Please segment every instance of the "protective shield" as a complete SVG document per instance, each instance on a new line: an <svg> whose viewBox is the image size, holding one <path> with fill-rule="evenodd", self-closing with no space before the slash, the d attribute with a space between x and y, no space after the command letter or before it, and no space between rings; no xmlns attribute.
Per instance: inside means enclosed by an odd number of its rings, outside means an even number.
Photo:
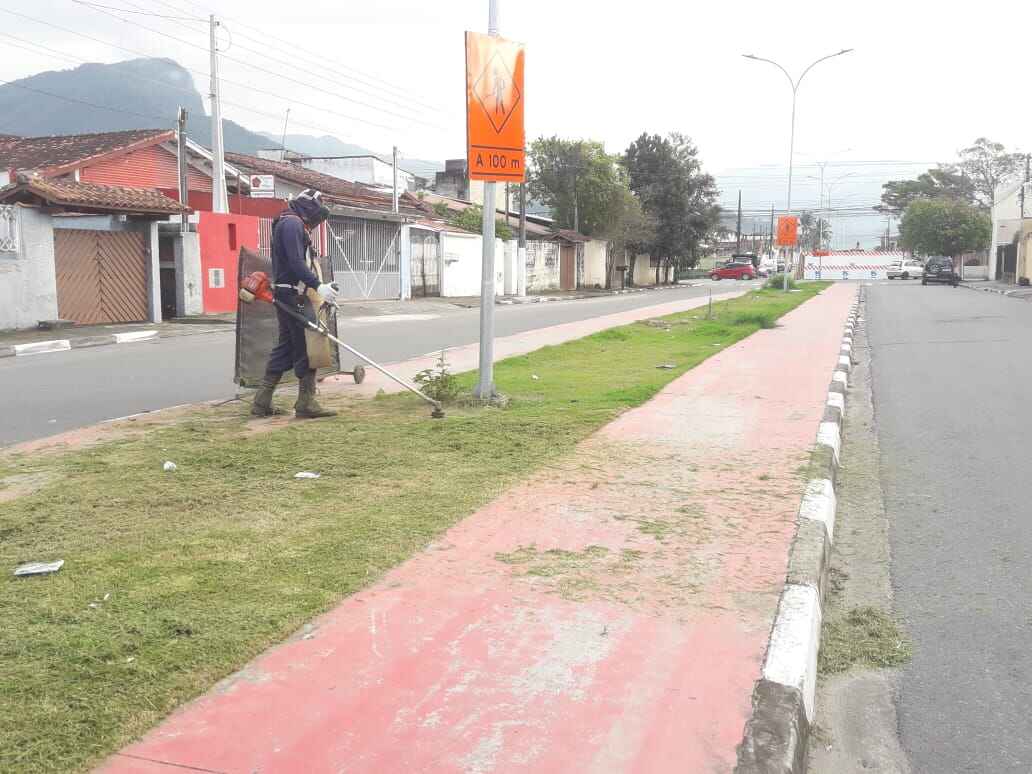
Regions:
<svg viewBox="0 0 1032 774"><path fill-rule="evenodd" d="M243 387L256 387L260 385L271 352L278 340L278 326L275 308L272 304L259 301L248 303L238 300L237 315L235 364L235 382ZM312 332L312 337L308 337L309 355L321 376L341 371L339 349L321 335ZM256 271L262 271L272 276L271 259L257 254L245 248L241 248L238 260L238 277L246 277ZM337 335L336 315L320 309L319 318L333 335ZM321 258L323 276L332 276L332 268L328 258ZM284 381L294 378L292 370L283 374Z"/></svg>

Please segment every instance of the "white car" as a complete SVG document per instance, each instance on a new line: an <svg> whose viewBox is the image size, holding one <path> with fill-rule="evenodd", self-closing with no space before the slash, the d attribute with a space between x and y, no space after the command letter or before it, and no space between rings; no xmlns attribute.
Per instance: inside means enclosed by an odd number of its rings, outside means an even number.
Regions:
<svg viewBox="0 0 1032 774"><path fill-rule="evenodd" d="M924 267L922 263L915 259L905 259L905 260L894 262L889 268L887 272L888 279L916 279L922 277L924 272Z"/></svg>

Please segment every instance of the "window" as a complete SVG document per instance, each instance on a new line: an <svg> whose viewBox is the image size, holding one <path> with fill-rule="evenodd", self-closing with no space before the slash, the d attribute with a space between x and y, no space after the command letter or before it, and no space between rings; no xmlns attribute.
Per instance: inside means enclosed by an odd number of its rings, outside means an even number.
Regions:
<svg viewBox="0 0 1032 774"><path fill-rule="evenodd" d="M228 223L228 237L229 249L233 251L237 251L237 227L235 223Z"/></svg>
<svg viewBox="0 0 1032 774"><path fill-rule="evenodd" d="M224 270L221 268L210 268L208 271L209 288L214 289L220 289L225 287L224 279Z"/></svg>

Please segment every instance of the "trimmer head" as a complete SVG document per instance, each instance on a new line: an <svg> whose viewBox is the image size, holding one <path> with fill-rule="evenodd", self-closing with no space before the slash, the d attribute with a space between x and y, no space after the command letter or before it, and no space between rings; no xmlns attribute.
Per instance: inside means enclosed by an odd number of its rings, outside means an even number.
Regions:
<svg viewBox="0 0 1032 774"><path fill-rule="evenodd" d="M436 419L445 418L445 413L441 407L435 407L431 413L431 417Z"/></svg>

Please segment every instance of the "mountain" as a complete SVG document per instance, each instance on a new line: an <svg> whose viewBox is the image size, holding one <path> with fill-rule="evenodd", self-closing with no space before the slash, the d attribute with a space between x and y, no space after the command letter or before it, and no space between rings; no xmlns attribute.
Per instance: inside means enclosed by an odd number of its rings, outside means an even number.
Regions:
<svg viewBox="0 0 1032 774"><path fill-rule="evenodd" d="M73 69L44 72L0 86L0 133L33 136L174 127L179 105L188 110L187 132L191 138L206 147L210 146L211 122L190 72L169 58L141 58L110 64L85 64ZM320 156L373 154L390 161L390 153L375 152L332 136L314 136L291 134L286 137L287 148L308 155ZM251 131L239 124L223 119L223 133L226 150L254 154L260 149L280 147L280 137ZM402 167L415 174L433 179L434 172L445 169L441 162L405 158Z"/></svg>

